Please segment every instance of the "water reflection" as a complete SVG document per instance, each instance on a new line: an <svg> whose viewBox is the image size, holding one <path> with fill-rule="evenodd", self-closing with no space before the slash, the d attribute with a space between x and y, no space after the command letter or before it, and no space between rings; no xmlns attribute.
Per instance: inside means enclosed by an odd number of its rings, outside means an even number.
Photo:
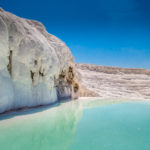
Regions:
<svg viewBox="0 0 150 150"><path fill-rule="evenodd" d="M52 106L43 107L19 112L13 112L13 113L0 116L0 149L3 150L68 150L74 142L78 123L82 117L83 111L90 108L94 108L99 106L108 105L116 103L121 103L124 101L116 100L100 100L96 99L98 100L85 100L73 101L56 104Z"/></svg>
<svg viewBox="0 0 150 150"><path fill-rule="evenodd" d="M73 101L68 103L64 103L56 107L51 107L53 108L45 110L40 111L35 113L33 112L38 110L34 110L27 112L21 112L21 116L16 114L16 117L14 113L13 115L13 119L10 114L9 116L11 119L8 119L0 121L0 149L5 150L67 150L70 145L73 141L76 131L77 124L80 119L82 115L82 108L79 102L78 101L74 102ZM25 113L27 115L22 115Z"/></svg>

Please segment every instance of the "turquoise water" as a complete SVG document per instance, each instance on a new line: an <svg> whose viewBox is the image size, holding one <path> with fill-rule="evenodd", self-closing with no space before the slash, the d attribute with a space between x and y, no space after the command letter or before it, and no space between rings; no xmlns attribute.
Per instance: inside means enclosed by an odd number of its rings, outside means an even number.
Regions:
<svg viewBox="0 0 150 150"><path fill-rule="evenodd" d="M15 112L8 114L0 116L0 150L150 150L150 102L135 102L112 100L91 100L82 100L78 101L73 101L61 103L54 105L50 107L44 107L25 111Z"/></svg>

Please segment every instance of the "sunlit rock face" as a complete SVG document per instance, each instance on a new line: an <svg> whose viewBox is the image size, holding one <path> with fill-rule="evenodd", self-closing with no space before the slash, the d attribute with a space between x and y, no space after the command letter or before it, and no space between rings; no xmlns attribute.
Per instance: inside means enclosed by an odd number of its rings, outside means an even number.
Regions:
<svg viewBox="0 0 150 150"><path fill-rule="evenodd" d="M76 64L78 73L79 71L80 77L80 86L83 88L80 88L80 95L83 96L88 96L92 97L94 96L104 98L110 98L139 99L150 99L150 70L142 69L125 68L113 67L100 66L88 64Z"/></svg>
<svg viewBox="0 0 150 150"><path fill-rule="evenodd" d="M29 107L48 104L56 102L58 99L67 98L77 98L79 86L76 80L74 68L74 60L70 51L66 45L60 40L46 31L43 25L39 22L31 20L20 18L10 13L0 9L0 113L1 113L7 110L25 107Z"/></svg>

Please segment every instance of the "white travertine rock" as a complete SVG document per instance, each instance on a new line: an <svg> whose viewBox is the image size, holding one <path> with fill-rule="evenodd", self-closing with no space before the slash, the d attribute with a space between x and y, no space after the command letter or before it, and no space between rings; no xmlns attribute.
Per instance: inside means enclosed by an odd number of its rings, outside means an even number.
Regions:
<svg viewBox="0 0 150 150"><path fill-rule="evenodd" d="M70 51L66 45L60 40L51 34L47 33L43 25L39 22L31 20L20 18L10 13L0 9L0 113L12 109L16 109L24 107L29 107L48 104L56 102L58 99L67 98L78 98L78 85L74 73L74 60Z"/></svg>
<svg viewBox="0 0 150 150"><path fill-rule="evenodd" d="M150 100L150 70L142 69L123 68L115 67L110 67L102 66L87 64L76 64L78 73L79 71L80 77L80 88L80 95L84 97L92 97L94 96L104 98L111 98L130 99L141 99L141 100L145 99Z"/></svg>

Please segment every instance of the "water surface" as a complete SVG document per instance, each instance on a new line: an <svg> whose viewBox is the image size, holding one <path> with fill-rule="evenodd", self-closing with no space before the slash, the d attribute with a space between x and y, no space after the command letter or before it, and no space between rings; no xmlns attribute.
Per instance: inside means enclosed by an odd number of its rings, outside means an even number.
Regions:
<svg viewBox="0 0 150 150"><path fill-rule="evenodd" d="M143 101L143 102L134 101L134 102L127 101L111 100L79 100L56 104L56 105L29 110L19 112L15 112L8 114L0 116L0 150L150 150L150 102Z"/></svg>

